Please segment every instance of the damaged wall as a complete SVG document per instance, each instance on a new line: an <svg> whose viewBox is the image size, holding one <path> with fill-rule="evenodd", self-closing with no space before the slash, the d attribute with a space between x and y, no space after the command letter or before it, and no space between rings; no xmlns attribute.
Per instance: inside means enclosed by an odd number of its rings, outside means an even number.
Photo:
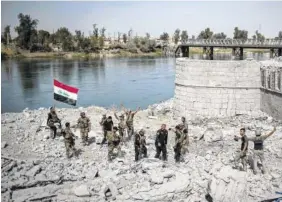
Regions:
<svg viewBox="0 0 282 202"><path fill-rule="evenodd" d="M261 110L264 112L269 114L275 118L278 119L282 120L282 65L281 63L272 61L273 62L261 62L262 66L261 67Z"/></svg>
<svg viewBox="0 0 282 202"><path fill-rule="evenodd" d="M192 117L196 115L203 115L208 117L231 116L238 114L249 114L260 109L260 66L258 62L254 61L228 61L194 60L190 60L187 58L180 58L176 60L175 98L174 104L175 114L182 116Z"/></svg>
<svg viewBox="0 0 282 202"><path fill-rule="evenodd" d="M260 62L253 60L236 61L196 60L191 60L187 58L177 58L176 63L175 94L174 98L174 113L178 116L185 116L188 118L192 118L198 115L209 117L229 116L233 116L237 114L247 114L251 115L259 110L263 111L278 119L282 119L282 95L281 78L282 76L281 63L272 61Z"/></svg>

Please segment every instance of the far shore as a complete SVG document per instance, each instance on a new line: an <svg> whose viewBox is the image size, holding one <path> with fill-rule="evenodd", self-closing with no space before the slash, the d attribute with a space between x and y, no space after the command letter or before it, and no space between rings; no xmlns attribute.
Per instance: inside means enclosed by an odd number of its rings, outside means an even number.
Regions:
<svg viewBox="0 0 282 202"><path fill-rule="evenodd" d="M160 57L164 55L164 53L159 49L155 52L144 53L142 52L133 53L126 50L110 51L101 51L98 53L94 53L72 52L35 52L31 53L28 51L21 51L20 53L16 53L11 50L7 49L3 50L2 48L1 55L1 59L7 59L12 58L10 59L32 58L57 58L76 59L80 58L91 59L104 58L125 57ZM269 51L262 49L261 49L247 49L243 52L261 53L265 53ZM190 48L190 54L202 54L203 52L202 48ZM222 53L231 54L231 49L215 49L214 52L217 53Z"/></svg>

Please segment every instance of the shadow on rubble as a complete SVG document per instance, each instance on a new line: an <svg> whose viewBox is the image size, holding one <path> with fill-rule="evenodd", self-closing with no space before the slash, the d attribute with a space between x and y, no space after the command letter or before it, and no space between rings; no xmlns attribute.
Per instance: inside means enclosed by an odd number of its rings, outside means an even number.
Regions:
<svg viewBox="0 0 282 202"><path fill-rule="evenodd" d="M90 137L88 140L88 144L90 145L96 142L96 138L94 137Z"/></svg>

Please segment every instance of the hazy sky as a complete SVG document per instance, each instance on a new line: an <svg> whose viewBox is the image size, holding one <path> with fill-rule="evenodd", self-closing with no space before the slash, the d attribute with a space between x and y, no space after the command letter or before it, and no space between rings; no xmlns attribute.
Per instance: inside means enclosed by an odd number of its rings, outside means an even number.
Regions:
<svg viewBox="0 0 282 202"><path fill-rule="evenodd" d="M171 34L178 28L182 30L187 30L189 37L193 35L197 36L201 30L209 27L215 32L225 32L229 37L233 37L233 31L235 26L249 31L249 36L252 36L257 29L261 28L261 32L267 37L274 37L278 35L279 30L282 30L282 2L198 2L73 2L51 2L13 2L1 1L1 31L3 31L5 25L12 25L12 36L16 36L13 28L18 24L17 16L19 13L28 14L34 19L39 19L38 29L43 29L52 32L63 26L67 27L73 34L76 29L82 30L87 36L92 29L92 26L95 22L100 27L104 26L107 29L106 34L112 36L118 32L127 32L131 27L135 34L144 35L148 32L153 36L158 37L161 33L165 31Z"/></svg>

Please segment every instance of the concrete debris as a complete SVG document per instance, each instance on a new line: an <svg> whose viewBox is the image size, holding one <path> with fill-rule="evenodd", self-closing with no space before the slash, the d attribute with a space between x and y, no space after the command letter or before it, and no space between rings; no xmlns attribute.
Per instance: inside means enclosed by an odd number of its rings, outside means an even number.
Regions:
<svg viewBox="0 0 282 202"><path fill-rule="evenodd" d="M87 197L91 196L91 195L88 190L88 187L85 185L81 185L73 189L74 194L79 197Z"/></svg>
<svg viewBox="0 0 282 202"><path fill-rule="evenodd" d="M180 122L180 117L173 117L172 107L173 100L154 105L148 109L141 111L136 114L134 125L136 131L142 128L146 130L146 138L148 153L148 157L134 163L134 146L132 142L126 142L121 148L123 156L115 159L111 162L107 162L107 144L100 146L103 136L102 128L99 124L100 119L104 113L114 118L113 112L99 107L92 107L76 109L58 109L58 114L62 119L62 125L68 121L72 126L76 124L80 111L85 111L87 116L91 119L92 129L89 134L90 146L82 146L79 130L73 131L78 138L75 142L78 158L67 159L63 137L59 136L54 139L50 139L50 130L46 126L46 120L49 109L31 110L27 109L20 113L9 113L1 114L2 120L1 124L2 134L1 183L2 201L115 201L238 201L259 201L272 197L277 190L281 190L282 172L281 136L282 122L276 120L264 113L258 111L257 116L240 115L231 117L215 118L207 118L198 116L188 121L189 127L189 152L184 157L183 162L175 165L173 148L175 133L169 132L167 149L168 153L168 161L164 162L154 158L155 152L155 136L162 123L167 123L167 128L176 126ZM262 128L263 133L269 132L275 124L278 131L265 142L265 159L268 172L264 175L254 175L251 170L253 145L250 143L249 147L247 172L233 169L234 152L240 148L240 143L233 140L234 135L239 135L239 129L245 125L247 137L254 136L254 132L257 127ZM116 126L118 121L113 119ZM40 131L36 132L39 126Z"/></svg>

